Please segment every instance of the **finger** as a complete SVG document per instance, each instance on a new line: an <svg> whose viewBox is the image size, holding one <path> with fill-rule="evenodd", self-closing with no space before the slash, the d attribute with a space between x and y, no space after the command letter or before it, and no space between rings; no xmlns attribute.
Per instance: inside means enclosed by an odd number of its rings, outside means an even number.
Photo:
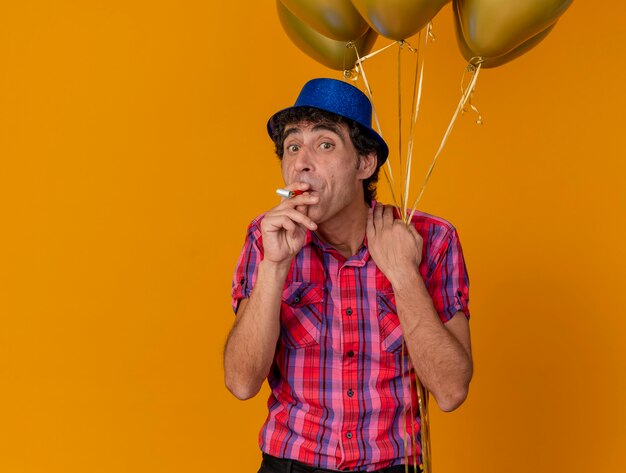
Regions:
<svg viewBox="0 0 626 473"><path fill-rule="evenodd" d="M286 216L280 215L271 215L267 214L263 219L261 223L261 228L263 232L275 232L283 230L289 231L294 229L296 224L295 222Z"/></svg>
<svg viewBox="0 0 626 473"><path fill-rule="evenodd" d="M291 223L285 225L285 220L313 230L317 229L317 224L301 213L293 209L290 209L280 214L265 215L264 221L267 220L266 224L269 226L268 231L278 231L289 226L289 228L293 228Z"/></svg>
<svg viewBox="0 0 626 473"><path fill-rule="evenodd" d="M298 200L291 203L297 203L303 201L306 203L302 204L295 205L295 209L300 212L306 216L308 216L309 208L310 205L314 205L315 203L320 202L318 196L311 196L309 193L294 197L292 200L297 198Z"/></svg>
<svg viewBox="0 0 626 473"><path fill-rule="evenodd" d="M296 204L294 207L295 210L308 217L309 211L310 206L319 203L319 196L312 196L308 194L304 194L306 195L297 196L291 199L292 200L291 204ZM294 199L298 199L294 201Z"/></svg>
<svg viewBox="0 0 626 473"><path fill-rule="evenodd" d="M264 220L269 218L268 224L275 225L276 229L281 226L282 218L286 218L291 220L302 225L307 228L313 230L317 230L317 224L307 216L293 208L287 208L276 211L270 214L266 214L266 216Z"/></svg>
<svg viewBox="0 0 626 473"><path fill-rule="evenodd" d="M292 247L291 242L295 240L299 231L304 230L306 233L306 228L303 227L290 219L286 217L273 217L269 218L264 218L261 224L261 230L264 240L266 237L269 242L271 237L276 238L281 242L283 242Z"/></svg>
<svg viewBox="0 0 626 473"><path fill-rule="evenodd" d="M290 207L295 208L298 206L305 206L317 204L319 201L319 196L307 193L300 195L296 196L289 199L283 199L281 203L275 208L283 208Z"/></svg>
<svg viewBox="0 0 626 473"><path fill-rule="evenodd" d="M286 188L285 189L293 191L297 190L306 191L310 189L312 185L306 182L296 181L284 187Z"/></svg>
<svg viewBox="0 0 626 473"><path fill-rule="evenodd" d="M296 210L306 216L308 216L308 211L309 207L304 205L299 205L295 207Z"/></svg>
<svg viewBox="0 0 626 473"><path fill-rule="evenodd" d="M287 232L288 235L293 235L297 228L297 224L292 220L288 218L283 218L281 221L281 225L283 229Z"/></svg>
<svg viewBox="0 0 626 473"><path fill-rule="evenodd" d="M394 219L393 210L393 206L387 205L384 206L383 217L383 223L386 227L390 227L393 223Z"/></svg>
<svg viewBox="0 0 626 473"><path fill-rule="evenodd" d="M416 229L412 224L409 224L408 227L410 232L413 236L419 248L421 248L423 243L423 239Z"/></svg>
<svg viewBox="0 0 626 473"><path fill-rule="evenodd" d="M413 224L407 224L407 226L409 229L409 230L413 235L417 239L421 240L422 238L418 231L416 229Z"/></svg>
<svg viewBox="0 0 626 473"><path fill-rule="evenodd" d="M383 206L379 203L377 202L375 206L373 220L375 230L378 232L382 231L383 227L383 220L382 216L383 212Z"/></svg>
<svg viewBox="0 0 626 473"><path fill-rule="evenodd" d="M301 225L291 221L292 227L286 231L287 240L290 242L296 239L298 234L298 230L302 229L306 231L306 228L303 228Z"/></svg>

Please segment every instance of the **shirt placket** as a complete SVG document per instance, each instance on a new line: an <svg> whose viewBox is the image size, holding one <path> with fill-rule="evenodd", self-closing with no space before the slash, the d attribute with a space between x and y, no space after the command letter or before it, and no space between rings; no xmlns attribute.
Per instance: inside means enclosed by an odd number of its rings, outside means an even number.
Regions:
<svg viewBox="0 0 626 473"><path fill-rule="evenodd" d="M357 397L358 387L358 368L359 352L358 319L356 293L356 272L358 268L344 263L340 269L339 278L341 296L342 342L343 359L342 368L342 394L344 413L341 434L343 446L344 457L340 467L347 467L359 458L359 435L358 426L359 414L358 409L359 405Z"/></svg>

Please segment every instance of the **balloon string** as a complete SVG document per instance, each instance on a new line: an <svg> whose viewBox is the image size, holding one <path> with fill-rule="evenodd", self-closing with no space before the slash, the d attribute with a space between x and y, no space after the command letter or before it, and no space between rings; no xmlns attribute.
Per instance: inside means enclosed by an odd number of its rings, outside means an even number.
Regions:
<svg viewBox="0 0 626 473"><path fill-rule="evenodd" d="M468 102L467 102L471 110L475 112L477 116L476 123L479 124L483 124L482 116L478 110L477 107L472 104L473 97L474 95L475 89L471 89L469 97ZM460 86L461 88L461 92L463 95L464 88L463 84L465 83L465 76L466 72L472 72L476 65L470 62L463 73ZM461 110L462 115L467 112L465 106ZM483 62L480 59L479 64Z"/></svg>
<svg viewBox="0 0 626 473"><path fill-rule="evenodd" d="M407 401L406 396L408 391L411 402L412 404L412 396L410 382L410 377L409 380L409 385L407 388L407 374L405 370L405 357L404 353L405 349L405 340L403 336L402 340L401 355L401 363L403 394L403 400L402 419L401 423L403 432L404 457L405 473L409 473L408 470L409 463L408 462L408 442L407 435L408 431L407 420Z"/></svg>
<svg viewBox="0 0 626 473"><path fill-rule="evenodd" d="M472 91L469 97L468 104L472 111L476 113L477 117L476 122L477 124L481 125L483 124L483 120L482 116L476 106L472 104L472 100L474 95L474 91ZM461 112L462 114L468 111L464 108Z"/></svg>
<svg viewBox="0 0 626 473"><path fill-rule="evenodd" d="M415 417L413 401L412 388L412 378L410 378L410 400L411 424L411 443L412 447L413 467L414 472L417 472L417 450L416 446L418 445L417 438L417 433L415 427ZM417 376L415 376L417 384ZM410 358L409 360L409 366L410 364Z"/></svg>
<svg viewBox="0 0 626 473"><path fill-rule="evenodd" d="M408 201L411 176L412 159L413 155L414 131L418 117L421 103L423 78L424 74L424 61L423 57L420 65L419 48L417 51L416 68L414 77L412 119L410 125L407 154L407 161L404 198L403 209L404 209L403 216L405 219L407 217ZM432 23L428 23L427 30L425 37L424 49L432 35L431 31L432 27ZM421 41L421 30L417 39ZM419 80L418 77L418 66L419 68ZM409 223L408 219L405 223Z"/></svg>
<svg viewBox="0 0 626 473"><path fill-rule="evenodd" d="M360 59L356 62L361 63L370 58L391 47L395 45L397 43L394 41L386 46L370 53L367 55L360 58Z"/></svg>
<svg viewBox="0 0 626 473"><path fill-rule="evenodd" d="M484 59L481 58L472 58L468 64L467 69L473 74L469 84L463 92L462 96L445 133L438 149L432 161L417 197L413 204L411 213L409 219L410 222L417 207L417 205L421 198L437 160L445 144L454 125L458 115L461 111L468 100L474 88ZM477 59L477 66L472 62Z"/></svg>
<svg viewBox="0 0 626 473"><path fill-rule="evenodd" d="M403 216L406 220L410 182L413 151L413 136L419 113L421 101L424 72L424 57L420 62L419 47L416 51L410 44L407 44L410 50L417 53L414 78L411 117L409 134L407 148L407 154L406 171L403 208ZM422 419L420 429L422 433L421 442L421 450L422 462L421 466L427 468L423 473L430 473L430 444L428 427ZM415 374L415 388L418 400L418 410L420 419L428 418L427 401L428 392L423 388L419 378ZM411 431L412 460L414 471L417 471L418 460L417 459L417 450L418 440L414 422L411 423ZM433 38L431 30L433 25L429 22L424 43L424 49L430 39ZM415 418L413 399L411 394L410 403L411 421ZM410 393L413 387L412 377L409 377ZM421 42L421 31L417 40ZM405 222L409 224L410 219Z"/></svg>
<svg viewBox="0 0 626 473"><path fill-rule="evenodd" d="M376 109L374 105L373 97L362 62L355 44L353 43L348 43L348 46L354 48L357 59L356 64L358 64L360 68L366 90L372 105L373 116L380 136L382 137L383 135ZM386 180L395 206L398 207L398 201L394 193L395 184L389 158L383 168L383 172Z"/></svg>
<svg viewBox="0 0 626 473"><path fill-rule="evenodd" d="M432 469L431 455L430 430L428 407L429 393L416 377L416 388L418 396L418 403L421 423L422 457L422 473L431 473Z"/></svg>
<svg viewBox="0 0 626 473"><path fill-rule="evenodd" d="M421 452L423 473L431 473L431 455L428 416L428 392L423 386L417 376L415 376L415 388L417 393L419 414L421 421ZM422 59L421 67L419 61L419 50L418 53L414 82L413 105L411 128L409 136L407 167L405 186L405 201L404 205L406 210L408 201L408 191L410 184L410 174L412 161L413 143L413 129L416 124L420 109L424 69L424 59ZM424 47L425 48L429 40L434 40L431 30L433 25L429 23L427 28L427 32L425 36ZM417 471L417 448L413 449L413 461L414 471ZM412 440L415 446L418 443L415 429L413 425L412 432ZM411 398L411 416L413 419L413 403ZM419 67L419 81L418 78L418 65ZM406 223L410 223L410 219Z"/></svg>
<svg viewBox="0 0 626 473"><path fill-rule="evenodd" d="M417 438L417 433L414 422L415 418L412 389L413 389L413 377L411 374L413 370L408 353L405 356L405 338L402 339L401 363L404 407L402 416L403 420L404 459L405 469L405 473L408 473L409 464L408 453L408 444L407 435L409 435L409 429L407 423L407 414L410 408L411 431L410 429L410 442L413 466L415 472L417 472L417 447L418 443ZM431 473L431 456L428 413L428 402L429 394L415 373L415 389L417 396L420 421L421 441L422 473ZM406 395L407 391L409 396L409 401L407 402Z"/></svg>
<svg viewBox="0 0 626 473"><path fill-rule="evenodd" d="M403 211L402 215L408 225L406 220L409 191L410 181L410 176L412 160L413 136L413 132L416 119L416 109L419 105L416 103L417 87L418 83L419 63L420 58L418 49L416 61L413 87L412 106L411 117L408 137L407 150L406 170L405 171L404 190ZM418 42L421 37L421 30L418 37Z"/></svg>
<svg viewBox="0 0 626 473"><path fill-rule="evenodd" d="M429 23L427 32L429 39L431 42L435 42L436 40L436 38L433 32L432 31L432 23Z"/></svg>
<svg viewBox="0 0 626 473"><path fill-rule="evenodd" d="M357 63L360 67L365 87L372 105L373 115L379 133L382 138L383 135L382 130L375 105L374 106L373 96L366 74L365 69L362 64L362 61L359 55L358 50L352 42L352 47L354 47L357 58ZM394 191L395 184L392 170L389 159L386 162L386 169L383 168L384 175L389 185L394 205L397 201Z"/></svg>
<svg viewBox="0 0 626 473"><path fill-rule="evenodd" d="M401 70L401 60L403 45L403 41L398 41L397 68L397 80L398 102L398 151L400 175L400 182L404 182L403 175L402 152L402 96L401 89L402 91ZM406 200L404 196L404 191L400 188L400 200L402 204L402 212L398 212L404 216L406 209L404 203Z"/></svg>

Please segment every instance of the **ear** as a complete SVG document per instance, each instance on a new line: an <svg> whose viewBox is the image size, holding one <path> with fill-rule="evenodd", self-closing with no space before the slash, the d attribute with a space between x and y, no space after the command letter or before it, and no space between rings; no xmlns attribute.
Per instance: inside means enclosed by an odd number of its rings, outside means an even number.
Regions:
<svg viewBox="0 0 626 473"><path fill-rule="evenodd" d="M373 175L376 169L377 165L377 155L375 152L371 152L371 153L360 155L360 162L358 170L358 177L363 180L367 179Z"/></svg>

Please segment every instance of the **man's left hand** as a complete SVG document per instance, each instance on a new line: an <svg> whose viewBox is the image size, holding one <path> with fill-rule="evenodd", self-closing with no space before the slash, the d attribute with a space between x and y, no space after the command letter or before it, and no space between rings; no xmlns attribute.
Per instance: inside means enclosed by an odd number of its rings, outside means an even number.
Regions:
<svg viewBox="0 0 626 473"><path fill-rule="evenodd" d="M413 225L407 225L400 219L394 217L394 210L393 206L376 203L375 209L369 211L366 232L370 254L376 264L393 285L403 278L419 275L419 267L422 255L423 240Z"/></svg>

